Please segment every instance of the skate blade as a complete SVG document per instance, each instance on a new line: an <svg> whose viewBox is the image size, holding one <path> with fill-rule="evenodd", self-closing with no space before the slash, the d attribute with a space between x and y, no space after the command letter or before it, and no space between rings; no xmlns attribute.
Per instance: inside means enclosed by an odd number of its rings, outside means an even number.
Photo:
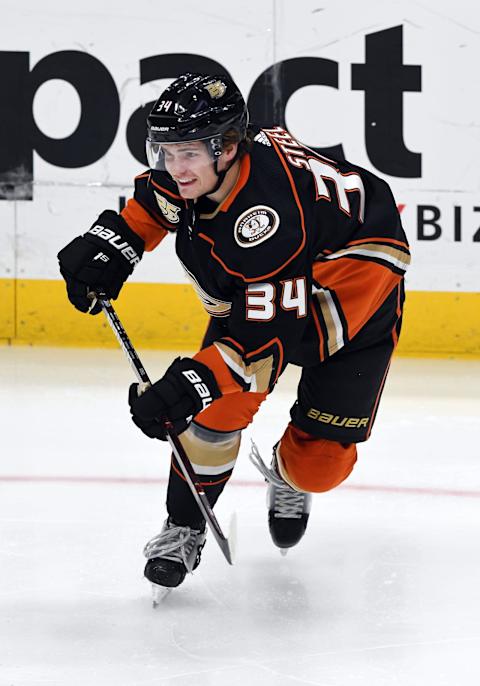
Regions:
<svg viewBox="0 0 480 686"><path fill-rule="evenodd" d="M162 586L152 583L152 601L153 609L156 609L165 599L170 593L172 589L167 587Z"/></svg>

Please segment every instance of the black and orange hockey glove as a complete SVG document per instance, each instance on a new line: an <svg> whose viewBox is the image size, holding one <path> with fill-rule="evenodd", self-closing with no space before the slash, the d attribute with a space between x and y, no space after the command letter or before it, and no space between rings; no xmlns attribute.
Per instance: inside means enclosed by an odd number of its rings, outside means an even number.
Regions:
<svg viewBox="0 0 480 686"><path fill-rule="evenodd" d="M82 236L76 237L58 253L60 271L66 282L68 298L77 309L83 312L88 312L93 300L87 296L90 291L102 291L109 298L116 299L123 284L140 260L144 251L144 241L131 229L123 218L112 210L105 210L90 229ZM102 310L98 302L89 313L96 314Z"/></svg>
<svg viewBox="0 0 480 686"><path fill-rule="evenodd" d="M213 373L206 365L189 358L177 358L170 366L163 377L149 388L140 396L138 396L138 384L131 384L129 391L129 403L133 421L148 437L166 440L166 433L164 425L164 419L170 420L176 433L180 434L187 428L193 417L206 408L221 395Z"/></svg>

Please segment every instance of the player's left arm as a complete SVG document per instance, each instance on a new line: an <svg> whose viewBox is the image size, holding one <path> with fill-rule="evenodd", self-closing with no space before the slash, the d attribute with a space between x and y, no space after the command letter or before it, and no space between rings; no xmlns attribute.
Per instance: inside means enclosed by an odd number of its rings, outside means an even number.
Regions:
<svg viewBox="0 0 480 686"><path fill-rule="evenodd" d="M401 282L410 263L409 246L392 193L386 183L373 175L364 173L365 189L363 216L352 223L354 228L348 241L323 251L316 256L313 268L313 296L319 306L315 310L322 321L323 330L333 332L328 348L331 355L354 337L376 312L388 296Z"/></svg>
<svg viewBox="0 0 480 686"><path fill-rule="evenodd" d="M229 334L203 349L192 358L177 358L162 377L139 398L137 384L130 387L129 400L133 422L149 437L165 440L166 434L161 418L168 417L177 433L184 432L193 417L223 395L235 392L251 392L265 397L273 387L286 365L290 353L300 341L305 327L309 283L306 272L297 265L293 265L287 271L262 281L253 281L240 284L233 299L231 314L229 318Z"/></svg>
<svg viewBox="0 0 480 686"><path fill-rule="evenodd" d="M139 235L143 241L147 252L154 250L168 233L175 232L182 221L183 215L186 211L186 203L178 194L178 190L175 183L167 176L160 172L150 170L142 173L135 177L135 189L133 197L129 198L121 213L123 219L135 233Z"/></svg>

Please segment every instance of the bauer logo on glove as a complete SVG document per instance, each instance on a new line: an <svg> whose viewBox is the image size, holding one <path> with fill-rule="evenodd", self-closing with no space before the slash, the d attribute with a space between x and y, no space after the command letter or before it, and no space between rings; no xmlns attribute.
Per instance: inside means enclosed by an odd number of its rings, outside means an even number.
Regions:
<svg viewBox="0 0 480 686"><path fill-rule="evenodd" d="M113 210L105 210L91 228L82 236L78 236L61 250L58 255L60 271L66 282L67 292L70 302L80 311L96 314L102 310L98 303L91 307L92 303L89 292L104 292L107 298L116 299L124 283L142 257L145 245L143 239L130 229L125 220Z"/></svg>
<svg viewBox="0 0 480 686"><path fill-rule="evenodd" d="M221 396L214 374L206 365L189 358L177 358L170 366L163 377L149 388L139 397L138 392L138 384L131 384L129 391L129 403L133 421L148 437L166 440L167 436L164 424L166 419L170 420L177 435L185 431L192 419L200 412L207 408L213 401Z"/></svg>
<svg viewBox="0 0 480 686"><path fill-rule="evenodd" d="M140 258L134 249L126 240L122 240L122 236L116 233L112 230L99 224L96 224L88 230L87 234L95 235L105 240L112 245L123 254L125 258L134 266L140 262Z"/></svg>
<svg viewBox="0 0 480 686"><path fill-rule="evenodd" d="M202 382L202 380L198 374L192 369L181 372L193 385L198 394L199 395L203 405L202 410L207 408L211 404L213 400L209 389L206 384Z"/></svg>

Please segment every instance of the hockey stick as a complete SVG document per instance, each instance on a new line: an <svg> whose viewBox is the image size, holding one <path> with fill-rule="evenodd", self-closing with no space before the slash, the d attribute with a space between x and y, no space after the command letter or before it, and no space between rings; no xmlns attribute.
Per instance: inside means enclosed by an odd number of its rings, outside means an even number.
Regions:
<svg viewBox="0 0 480 686"><path fill-rule="evenodd" d="M213 535L228 563L233 564L232 536L226 538L215 516L204 489L198 478L170 420L163 420L168 442L199 508L211 530ZM93 293L92 308L97 300L98 301L133 370L136 377L139 382L139 393L144 392L151 384L149 377L124 328L116 312L109 299L102 293Z"/></svg>

